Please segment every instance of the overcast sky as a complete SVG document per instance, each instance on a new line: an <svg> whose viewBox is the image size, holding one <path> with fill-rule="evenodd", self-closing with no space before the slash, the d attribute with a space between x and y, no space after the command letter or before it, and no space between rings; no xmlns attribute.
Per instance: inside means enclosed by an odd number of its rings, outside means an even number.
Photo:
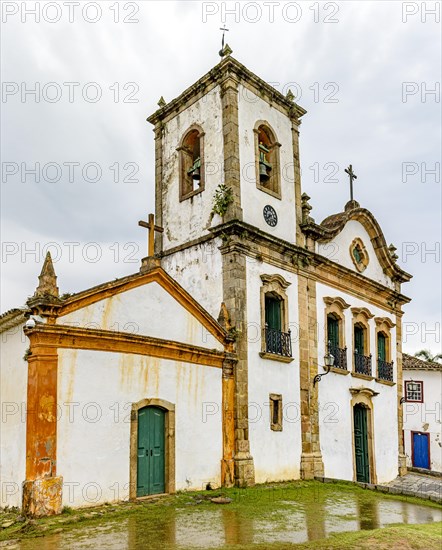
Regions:
<svg viewBox="0 0 442 550"><path fill-rule="evenodd" d="M405 308L404 350L413 352L424 347L440 353L441 292L440 73L441 62L440 3L387 1L343 2L202 2L196 1L83 2L75 3L25 2L28 10L35 5L37 16L25 12L21 2L2 2L2 162L1 205L2 269L1 311L20 306L34 292L45 251L52 250L61 293L73 292L138 271L141 258L146 255L146 233L136 223L154 209L154 145L152 128L145 120L156 108L161 95L168 102L218 63L222 23L228 26L227 38L235 58L285 94L290 86L300 105L307 109L301 128L302 189L311 196L315 221L342 210L350 194L343 169L351 162L358 176L354 197L378 219L387 241L396 245L400 265L415 277L402 290L413 302ZM37 165L38 180L30 171Z"/></svg>

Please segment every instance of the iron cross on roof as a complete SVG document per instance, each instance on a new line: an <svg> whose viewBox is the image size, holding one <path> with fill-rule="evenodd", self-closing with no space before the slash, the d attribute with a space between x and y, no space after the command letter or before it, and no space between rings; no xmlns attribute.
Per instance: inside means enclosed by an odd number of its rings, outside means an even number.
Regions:
<svg viewBox="0 0 442 550"><path fill-rule="evenodd" d="M154 241L155 231L161 233L165 230L155 224L155 219L154 214L149 214L148 218L148 222L141 220L138 223L138 225L148 229L148 257L154 257Z"/></svg>
<svg viewBox="0 0 442 550"><path fill-rule="evenodd" d="M353 201L353 180L356 180L357 178L353 171L352 165L350 164L348 168L345 169L345 172L349 175L350 183L350 200Z"/></svg>
<svg viewBox="0 0 442 550"><path fill-rule="evenodd" d="M222 31L223 31L222 38L222 46L220 51L219 52L220 57L224 57L225 54L224 50L225 44L225 32L228 31L229 31L229 29L225 27L223 27L219 29Z"/></svg>
<svg viewBox="0 0 442 550"><path fill-rule="evenodd" d="M225 27L219 29L223 31L222 40L222 50L224 49L225 41L225 32L228 31L229 31L229 29Z"/></svg>

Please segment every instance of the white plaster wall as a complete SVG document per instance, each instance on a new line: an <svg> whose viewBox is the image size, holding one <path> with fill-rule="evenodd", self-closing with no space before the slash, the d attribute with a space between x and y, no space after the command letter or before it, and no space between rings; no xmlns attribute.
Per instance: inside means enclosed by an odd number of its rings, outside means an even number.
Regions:
<svg viewBox="0 0 442 550"><path fill-rule="evenodd" d="M223 350L222 344L215 339L200 322L155 281L144 285L115 295L63 316L59 317L59 323L86 328L93 328L105 330L113 330L151 336L214 349Z"/></svg>
<svg viewBox="0 0 442 550"><path fill-rule="evenodd" d="M222 112L220 90L218 85L202 98L165 124L165 132L163 142L163 187L162 191L164 228L163 241L164 250L177 246L208 233L208 228L212 224L211 213L213 202L213 196L218 185L223 182L223 169L224 155L222 125ZM204 153L206 166L205 175L205 191L179 203L179 155L176 149L179 145L181 138L192 124L197 124L201 126L204 132Z"/></svg>
<svg viewBox="0 0 442 550"><path fill-rule="evenodd" d="M361 273L366 277L384 285L390 288L395 288L390 278L385 275L381 266L378 260L369 235L363 225L359 222L355 220L349 220L339 234L331 241L327 243L318 244L318 253L326 257L336 263L359 273L352 260L350 253L350 245L357 236L362 240L369 257L369 263L366 269Z"/></svg>
<svg viewBox="0 0 442 550"><path fill-rule="evenodd" d="M292 136L290 119L249 90L240 85L239 90L238 112L239 120L239 144L241 171L241 199L243 211L244 221L256 226L260 229L290 242L295 242L296 226L294 174ZM257 120L266 120L272 127L281 146L280 151L280 163L281 201L256 187L255 154L255 136L253 131ZM263 215L263 207L268 204L274 207L278 215L278 224L274 229L265 222Z"/></svg>
<svg viewBox="0 0 442 550"><path fill-rule="evenodd" d="M163 258L162 263L163 269L170 275L217 320L223 298L222 257L218 248L221 244L221 239L212 239L210 241L193 246Z"/></svg>
<svg viewBox="0 0 442 550"><path fill-rule="evenodd" d="M442 473L442 426L441 422L442 418L441 406L442 396L442 371L403 370L403 377L404 381L414 380L423 382L424 399L424 403L415 403L407 402L403 404L404 431L404 436L405 452L407 456L407 465L412 467L412 453L411 432L416 431L425 432L430 434L430 469Z"/></svg>
<svg viewBox="0 0 442 550"><path fill-rule="evenodd" d="M59 350L58 399L60 414L57 429L57 472L64 477L63 505L80 506L128 498L130 452L130 412L132 404L144 398L160 398L176 404L176 489L202 489L209 480L218 485L220 481L220 463L222 456L222 433L221 410L222 388L221 369L135 355L87 351Z"/></svg>
<svg viewBox="0 0 442 550"><path fill-rule="evenodd" d="M390 481L397 476L398 466L397 385L389 386L370 380L364 380L331 372L319 382L319 405L320 439L326 477L353 480L352 413L350 388L367 387L379 393L372 400L374 411L374 445L377 479L379 483ZM318 338L318 372L323 373L322 365L326 349L326 322L324 297L341 297L352 306L345 310L345 343L347 347L347 361L348 371L352 370L353 351L352 346L352 316L351 307L367 307L374 316L388 317L394 322L396 318L388 312L343 292L322 284L317 284ZM376 376L376 356L377 358L374 318L369 320L370 332L370 352L372 356L372 372ZM394 342L396 342L396 328L390 330L392 346L392 359L394 363L393 381L397 381L397 360Z"/></svg>
<svg viewBox="0 0 442 550"><path fill-rule="evenodd" d="M254 461L256 481L258 483L299 478L301 447L300 398L298 326L298 299L297 276L293 274L256 260L248 258L247 263L247 294L248 352L249 426L250 447ZM291 285L287 288L289 315L289 323L292 333L292 352L294 359L290 364L261 358L261 321L260 294L262 285L261 274L282 275ZM283 431L272 431L270 427L269 393L281 394L283 403Z"/></svg>
<svg viewBox="0 0 442 550"><path fill-rule="evenodd" d="M23 332L23 323L4 332L0 336L1 345L0 366L0 398L1 404L0 439L0 486L1 492L0 507L11 506L21 507L22 483L25 479L26 459L26 412L28 363L22 359L30 342Z"/></svg>

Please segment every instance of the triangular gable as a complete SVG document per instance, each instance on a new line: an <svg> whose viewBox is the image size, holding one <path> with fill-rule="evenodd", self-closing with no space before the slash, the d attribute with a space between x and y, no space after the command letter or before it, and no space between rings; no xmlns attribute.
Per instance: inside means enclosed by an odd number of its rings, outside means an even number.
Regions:
<svg viewBox="0 0 442 550"><path fill-rule="evenodd" d="M188 293L172 278L162 268L158 267L146 273L134 275L100 285L70 297L63 303L58 315L57 324L88 325L92 328L99 328L105 330L117 330L123 332L132 332L169 339L175 339L209 347L221 347L226 345L229 340L227 333L211 315ZM170 322L161 335L154 334L154 328L164 324L165 319ZM188 328L183 333L183 327L179 327L179 317ZM183 317L183 308L188 315ZM183 334L180 339L177 334Z"/></svg>

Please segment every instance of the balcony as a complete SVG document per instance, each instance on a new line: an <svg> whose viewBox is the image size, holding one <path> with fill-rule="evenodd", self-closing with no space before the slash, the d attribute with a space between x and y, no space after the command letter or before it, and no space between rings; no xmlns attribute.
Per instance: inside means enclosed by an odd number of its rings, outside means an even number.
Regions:
<svg viewBox="0 0 442 550"><path fill-rule="evenodd" d="M333 356L335 360L333 367L345 370L347 370L347 348L340 348L336 346L329 344L329 351Z"/></svg>
<svg viewBox="0 0 442 550"><path fill-rule="evenodd" d="M393 382L393 360L392 362L388 362L380 359L378 359L378 378L382 380Z"/></svg>
<svg viewBox="0 0 442 550"><path fill-rule="evenodd" d="M291 334L290 330L286 333L275 329L271 329L266 326L264 330L265 343L265 347L266 353L278 355L284 357L292 357Z"/></svg>
<svg viewBox="0 0 442 550"><path fill-rule="evenodd" d="M371 354L367 356L360 354L356 351L354 354L354 369L355 373L361 374L372 377L372 358Z"/></svg>

